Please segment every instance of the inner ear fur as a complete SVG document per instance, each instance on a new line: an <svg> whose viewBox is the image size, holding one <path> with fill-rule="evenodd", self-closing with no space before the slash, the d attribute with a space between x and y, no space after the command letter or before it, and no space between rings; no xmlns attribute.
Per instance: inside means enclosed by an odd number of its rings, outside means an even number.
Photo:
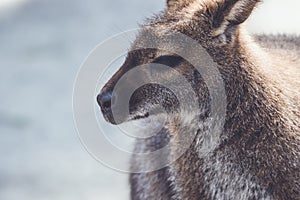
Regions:
<svg viewBox="0 0 300 200"><path fill-rule="evenodd" d="M224 33L232 27L240 24L244 22L250 15L255 7L261 0L167 0L168 11L174 11L179 10L193 3L198 3L205 7L209 10L209 14L212 18L212 23L214 30L213 35L219 35Z"/></svg>
<svg viewBox="0 0 300 200"><path fill-rule="evenodd" d="M221 2L217 3L217 5L213 18L213 26L216 30L215 36L216 35L224 33L227 29L231 27L236 26L246 21L251 14L256 5L262 0L221 0Z"/></svg>

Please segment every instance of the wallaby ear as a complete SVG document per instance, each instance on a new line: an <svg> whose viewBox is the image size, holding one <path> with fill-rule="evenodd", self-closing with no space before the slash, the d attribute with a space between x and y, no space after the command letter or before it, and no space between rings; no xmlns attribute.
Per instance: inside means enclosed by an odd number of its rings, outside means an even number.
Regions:
<svg viewBox="0 0 300 200"><path fill-rule="evenodd" d="M218 7L215 12L213 18L213 27L215 28L214 35L219 35L223 33L229 28L236 26L244 22L250 15L255 7L261 0L223 0L222 3L218 4Z"/></svg>

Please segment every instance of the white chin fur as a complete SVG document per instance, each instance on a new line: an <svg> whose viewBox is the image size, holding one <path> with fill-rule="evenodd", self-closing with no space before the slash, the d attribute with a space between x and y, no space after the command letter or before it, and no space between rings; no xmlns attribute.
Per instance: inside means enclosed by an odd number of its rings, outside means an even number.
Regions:
<svg viewBox="0 0 300 200"><path fill-rule="evenodd" d="M130 126L135 128L134 129L134 131L132 128L132 131L137 132L142 138L146 138L157 135L157 133L158 133L164 128L166 120L166 116L161 114L159 115L152 115L148 117L134 120L129 122L130 123L134 126Z"/></svg>

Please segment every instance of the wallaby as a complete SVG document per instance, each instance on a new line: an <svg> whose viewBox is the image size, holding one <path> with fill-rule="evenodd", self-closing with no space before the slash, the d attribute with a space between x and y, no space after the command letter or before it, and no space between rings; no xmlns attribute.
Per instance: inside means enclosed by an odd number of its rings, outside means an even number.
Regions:
<svg viewBox="0 0 300 200"><path fill-rule="evenodd" d="M300 38L295 36L249 36L242 25L257 5L260 0L168 0L166 10L142 26L158 37L171 31L176 31L184 34L198 42L218 65L224 84L227 100L225 123L221 135L217 138L205 136L205 126L212 126L205 121L210 115L210 103L209 92L201 76L189 62L177 55L155 49L143 49L130 51L125 62L118 71L103 88L97 98L105 119L109 122L115 124L125 121L146 118L156 114L151 111L159 102L165 108L168 121L162 130L156 135L146 139L138 139L135 146L135 152L151 152L169 143L180 142L181 135L196 134L196 137L186 152L172 164L157 171L141 173L134 173L130 175L131 192L131 199L138 200L182 199L187 200L224 199L262 199L293 200L300 199ZM148 84L140 88L131 96L129 108L131 115L116 123L112 115L112 92L116 84L125 73L136 66L148 63L158 63L170 66L182 74L190 83L197 95L197 101L202 109L193 113L177 112L178 101L167 89L155 84ZM211 140L218 139L217 145L205 154L201 153L203 143L207 138ZM140 168L153 163L143 160L139 160L133 157L131 161L132 168ZM133 43L133 47L143 43L144 37L137 36L137 40Z"/></svg>

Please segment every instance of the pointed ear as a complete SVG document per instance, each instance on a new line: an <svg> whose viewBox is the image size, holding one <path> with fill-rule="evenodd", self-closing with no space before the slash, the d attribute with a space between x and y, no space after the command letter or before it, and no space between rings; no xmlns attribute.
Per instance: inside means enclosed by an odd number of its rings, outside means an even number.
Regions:
<svg viewBox="0 0 300 200"><path fill-rule="evenodd" d="M250 15L255 7L261 0L223 0L222 3L219 3L217 8L214 13L213 19L214 35L219 35L224 33L227 29L238 25L244 22Z"/></svg>

